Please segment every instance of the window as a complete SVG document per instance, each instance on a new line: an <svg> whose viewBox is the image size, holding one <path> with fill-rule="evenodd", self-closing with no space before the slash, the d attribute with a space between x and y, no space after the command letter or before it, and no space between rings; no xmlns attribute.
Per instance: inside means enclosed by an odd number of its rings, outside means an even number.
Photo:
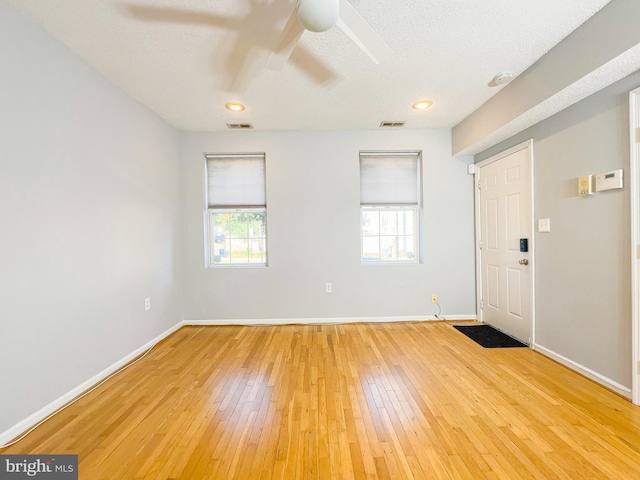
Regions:
<svg viewBox="0 0 640 480"><path fill-rule="evenodd" d="M361 243L362 261L366 263L417 263L419 259L419 219L421 194L420 175L420 153L414 152L380 153L360 153L361 232Z"/></svg>
<svg viewBox="0 0 640 480"><path fill-rule="evenodd" d="M265 154L252 154L250 155L210 155L206 156L207 164L208 245L209 249L208 262L209 267L222 266L265 266L267 262L266 235L266 199L265 176Z"/></svg>

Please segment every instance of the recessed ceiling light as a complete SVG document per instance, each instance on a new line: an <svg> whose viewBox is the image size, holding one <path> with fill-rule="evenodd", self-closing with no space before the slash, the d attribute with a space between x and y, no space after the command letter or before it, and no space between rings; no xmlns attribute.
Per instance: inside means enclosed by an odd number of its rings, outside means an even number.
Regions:
<svg viewBox="0 0 640 480"><path fill-rule="evenodd" d="M416 110L424 110L432 106L433 101L428 100L424 99L426 100L421 100L413 104L412 108Z"/></svg>
<svg viewBox="0 0 640 480"><path fill-rule="evenodd" d="M239 103L228 103L224 106L229 110L231 111L238 112L242 111L245 109L244 105L243 105Z"/></svg>

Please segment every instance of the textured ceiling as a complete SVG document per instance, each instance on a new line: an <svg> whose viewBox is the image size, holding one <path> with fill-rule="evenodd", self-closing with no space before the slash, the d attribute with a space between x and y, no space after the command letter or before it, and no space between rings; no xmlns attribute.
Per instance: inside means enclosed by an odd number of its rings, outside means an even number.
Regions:
<svg viewBox="0 0 640 480"><path fill-rule="evenodd" d="M295 3L289 0L6 0L37 22L127 93L179 129L193 131L226 131L226 123L251 123L258 130L376 129L382 120L405 121L408 128L432 128L453 127L501 89L487 86L495 74L506 70L519 74L610 1L601 0L350 0L351 4L393 50L393 58L377 66L338 28L322 33L304 33L289 62L280 73L263 68ZM424 97L434 101L433 108L423 112L412 111L411 104ZM239 101L248 107L241 113L229 113L223 106L230 101Z"/></svg>

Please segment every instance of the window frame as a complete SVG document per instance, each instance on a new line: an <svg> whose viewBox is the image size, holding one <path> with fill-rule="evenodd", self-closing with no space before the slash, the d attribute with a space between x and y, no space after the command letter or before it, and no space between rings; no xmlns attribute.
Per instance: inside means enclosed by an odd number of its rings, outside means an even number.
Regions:
<svg viewBox="0 0 640 480"><path fill-rule="evenodd" d="M375 264L399 264L406 265L419 263L419 247L420 243L419 224L419 216L420 210L418 205L385 204L383 205L361 205L360 209L361 225L361 230L360 234L361 240L361 263L366 265ZM393 211L397 212L404 211L413 211L413 232L411 236L413 239L413 249L414 255L413 259L402 260L397 258L397 253L395 260L384 260L381 256L377 259L366 260L364 254L364 246L365 238L378 238L379 248L379 255L381 255L382 249L381 244L384 237L396 238L396 245L400 237L406 237L410 235L403 235L397 232L394 234L383 234L379 232L377 235L365 235L364 230L364 212L382 212L385 211Z"/></svg>
<svg viewBox="0 0 640 480"><path fill-rule="evenodd" d="M362 265L418 265L423 263L423 257L421 240L423 235L422 214L422 201L423 197L422 184L422 151L359 151L359 162L360 166L362 157L391 157L416 156L417 203L378 203L364 204L360 200L360 261ZM401 260L397 258L397 252L395 260L386 260L382 259L382 249L379 248L379 258L365 260L364 253L364 245L365 239L364 226L364 212L371 211L391 211L395 211L412 210L414 215L413 232L413 237L414 255L413 259ZM382 235L379 228L377 235L368 235L369 238L378 237L381 248L381 237L396 237L396 246L398 238L405 236L397 232L393 235ZM362 171L360 171L360 178L362 182Z"/></svg>
<svg viewBox="0 0 640 480"><path fill-rule="evenodd" d="M264 267L268 266L267 228L267 211L266 207L241 207L235 208L231 207L207 208L208 228L207 236L208 240L208 268L249 268ZM237 214L239 213L262 213L264 216L264 236L254 237L254 239L264 240L264 262L252 262L248 261L245 263L215 263L215 239L213 217L216 214ZM246 239L248 241L252 238L247 236Z"/></svg>
<svg viewBox="0 0 640 480"><path fill-rule="evenodd" d="M204 171L204 218L205 268L264 268L268 266L268 229L267 225L268 219L267 211L266 186L266 154L262 152L257 153L205 154ZM209 174L208 167L210 159L224 159L231 160L235 158L240 159L249 157L257 157L261 158L263 162L264 178L264 205L209 205ZM228 263L215 263L216 256L214 251L215 245L213 215L226 213L232 214L243 213L262 213L264 216L264 236L257 237L264 241L264 262ZM247 236L247 241L251 238Z"/></svg>

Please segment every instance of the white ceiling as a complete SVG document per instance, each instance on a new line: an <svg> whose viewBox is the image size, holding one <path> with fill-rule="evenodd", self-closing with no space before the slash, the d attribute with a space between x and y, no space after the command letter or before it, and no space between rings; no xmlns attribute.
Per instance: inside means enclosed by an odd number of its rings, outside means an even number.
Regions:
<svg viewBox="0 0 640 480"><path fill-rule="evenodd" d="M382 120L406 121L406 128L452 128L500 90L487 85L496 74L506 70L518 75L610 1L601 0L349 0L352 5L394 51L392 59L377 66L337 28L323 33L305 32L290 61L280 73L263 68L294 5L294 0L6 0L37 22L122 89L177 128L192 131L226 131L226 123L251 123L258 130L376 129ZM435 106L424 112L412 111L411 104L424 97L433 100ZM248 107L241 113L229 113L223 106L230 101L239 101ZM240 86L235 81L242 68L249 68L248 82Z"/></svg>

